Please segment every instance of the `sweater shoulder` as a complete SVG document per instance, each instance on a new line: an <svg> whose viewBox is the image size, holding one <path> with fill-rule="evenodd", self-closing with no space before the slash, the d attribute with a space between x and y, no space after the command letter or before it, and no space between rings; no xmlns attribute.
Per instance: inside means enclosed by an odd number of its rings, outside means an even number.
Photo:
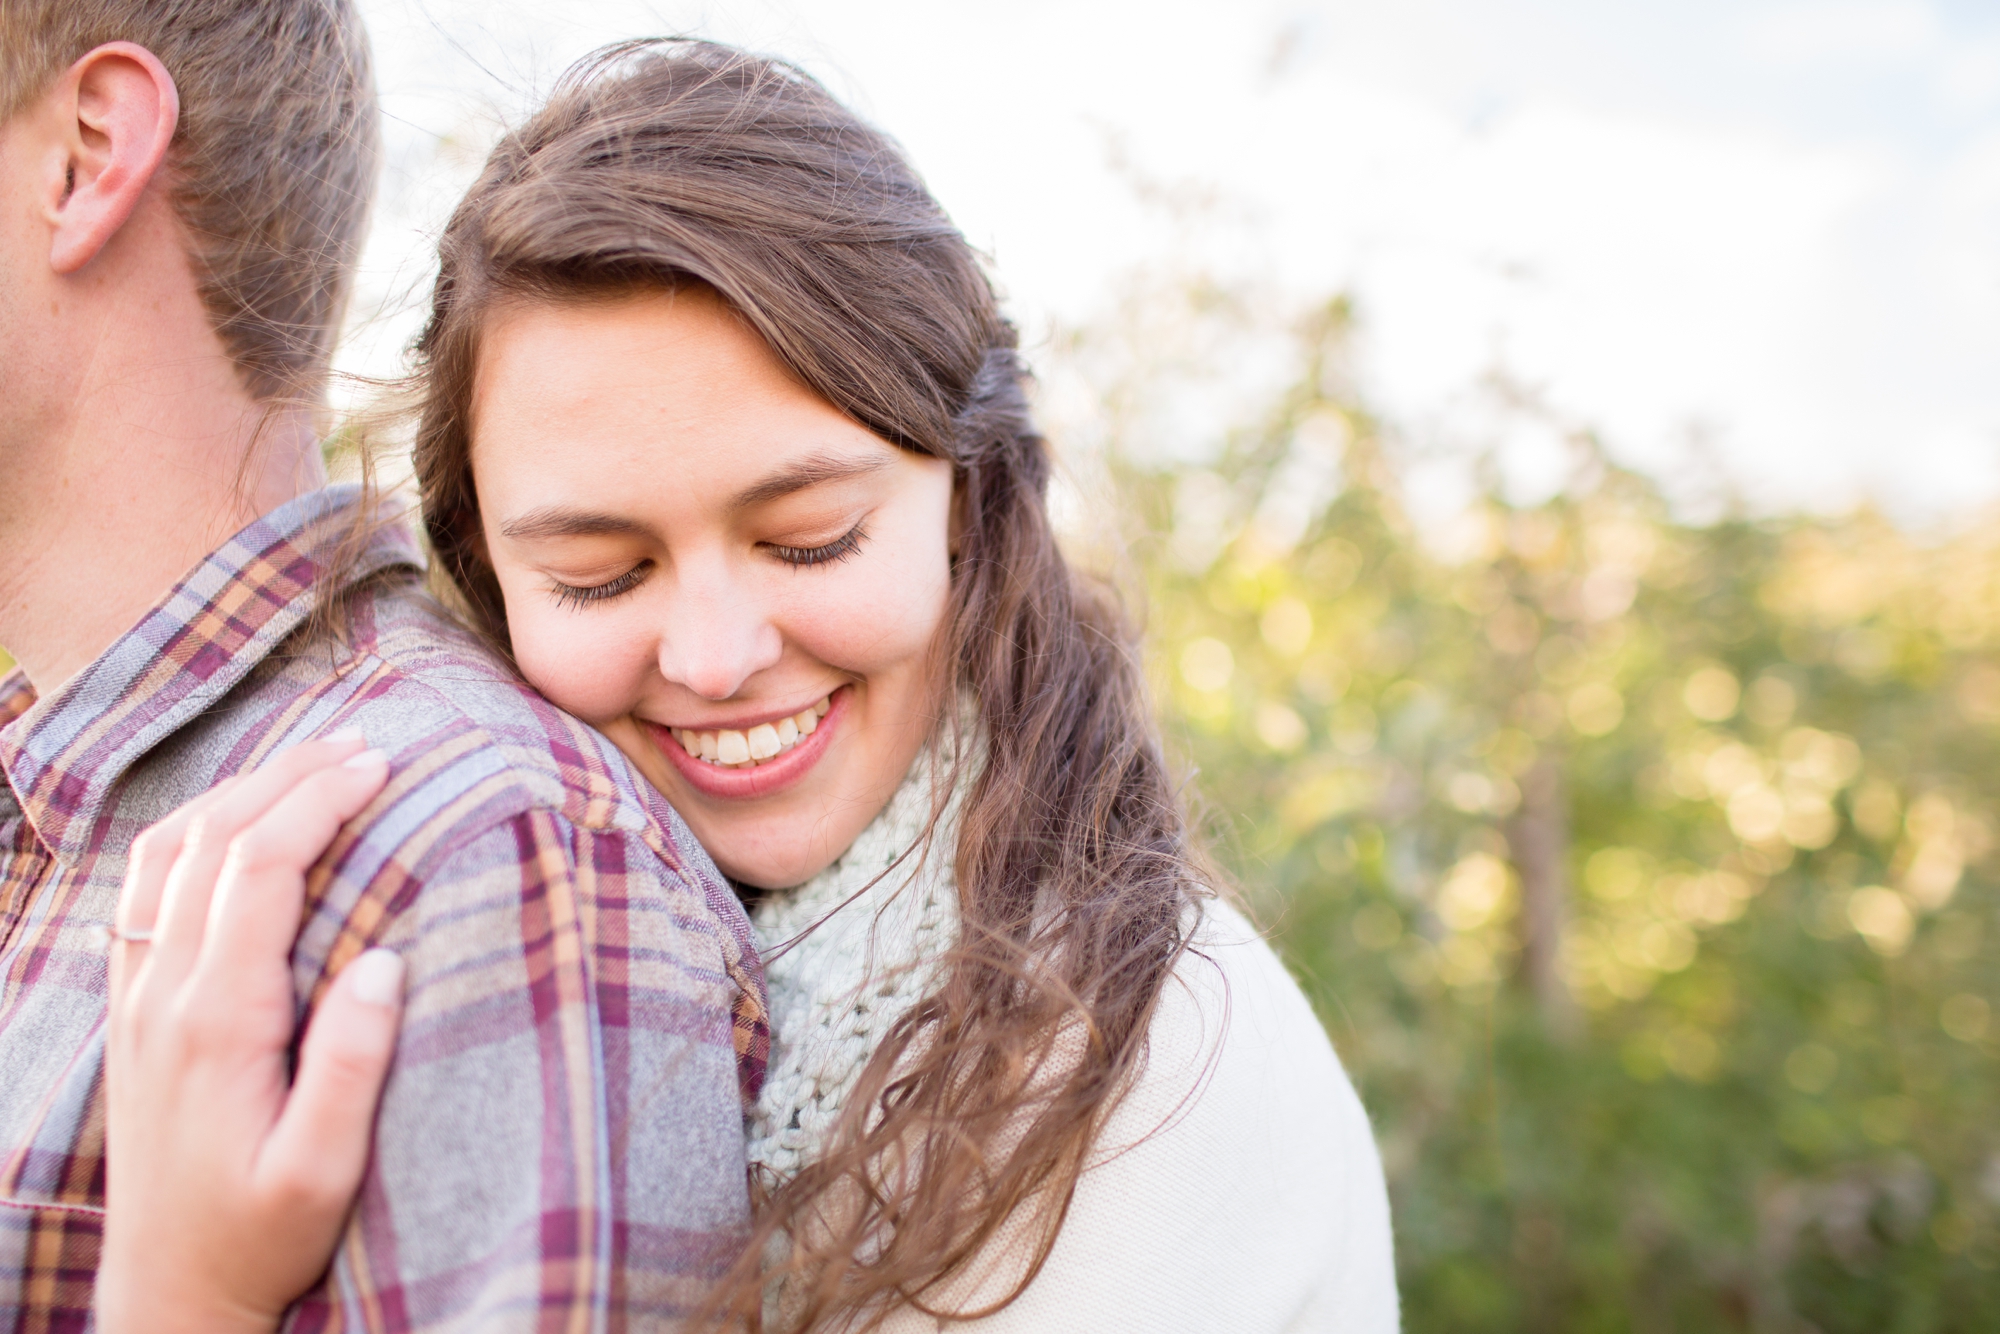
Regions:
<svg viewBox="0 0 2000 1334"><path fill-rule="evenodd" d="M1310 1005L1267 942L1233 905L1210 900L1150 1024L1147 1062L1107 1124L1042 1273L1017 1302L971 1328L983 1334L1061 1327L1140 1331L1394 1331L1399 1321L1386 1189L1367 1113Z"/></svg>
<svg viewBox="0 0 2000 1334"><path fill-rule="evenodd" d="M1097 1154L1100 1161L1192 1120L1196 1134L1210 1128L1232 1141L1263 1133L1297 1133L1283 1123L1315 1108L1315 1120L1326 1126L1330 1114L1355 1151L1374 1157L1374 1146L1364 1110L1326 1032L1300 988L1266 939L1234 904L1216 898L1205 902L1181 960L1165 983L1149 1029L1146 1059Z"/></svg>

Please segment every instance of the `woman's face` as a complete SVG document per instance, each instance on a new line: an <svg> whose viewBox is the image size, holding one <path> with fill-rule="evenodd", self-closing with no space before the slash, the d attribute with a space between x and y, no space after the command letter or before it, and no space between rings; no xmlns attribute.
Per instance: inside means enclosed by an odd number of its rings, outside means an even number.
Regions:
<svg viewBox="0 0 2000 1334"><path fill-rule="evenodd" d="M552 701L607 733L673 804L727 875L762 888L796 885L836 859L891 797L922 744L935 708L933 647L947 612L952 467L888 444L800 384L757 336L711 293L688 290L585 303L506 305L487 317L473 403L472 462L487 550L503 593L513 650L525 677Z"/></svg>

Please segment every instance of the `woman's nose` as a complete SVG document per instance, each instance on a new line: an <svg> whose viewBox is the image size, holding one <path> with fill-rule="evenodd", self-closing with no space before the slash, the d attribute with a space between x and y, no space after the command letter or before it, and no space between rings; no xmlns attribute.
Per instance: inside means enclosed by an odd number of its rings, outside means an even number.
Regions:
<svg viewBox="0 0 2000 1334"><path fill-rule="evenodd" d="M725 570L682 570L677 572L675 595L670 599L659 640L659 668L664 679L707 699L720 701L736 696L754 674L778 663L782 652L782 637L757 598L728 578Z"/></svg>

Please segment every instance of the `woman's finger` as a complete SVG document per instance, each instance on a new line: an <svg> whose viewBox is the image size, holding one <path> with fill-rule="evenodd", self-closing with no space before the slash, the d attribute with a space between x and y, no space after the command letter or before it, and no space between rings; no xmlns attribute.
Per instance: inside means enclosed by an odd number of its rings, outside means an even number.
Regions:
<svg viewBox="0 0 2000 1334"><path fill-rule="evenodd" d="M180 848L185 823L180 812L174 816L143 831L134 842L114 919L115 925L110 951L110 1003L114 1013L120 1011L133 977L143 960L145 944L130 937L148 937L153 928L164 883Z"/></svg>
<svg viewBox="0 0 2000 1334"><path fill-rule="evenodd" d="M250 775L240 774L226 778L141 833L136 842L115 918L118 933L148 935L154 929L165 879L179 853L191 823L218 804L248 780ZM338 747L334 754L353 750L364 742L360 731L348 729L330 733L305 745Z"/></svg>
<svg viewBox="0 0 2000 1334"><path fill-rule="evenodd" d="M116 911L109 953L110 1004L114 1014L121 1013L147 953L166 879L179 855L189 823L242 781L239 775L224 780L142 832L134 842Z"/></svg>
<svg viewBox="0 0 2000 1334"><path fill-rule="evenodd" d="M232 839L214 894L201 957L217 962L212 974L223 981L243 975L242 962L286 958L298 933L303 906L306 872L323 856L344 823L360 812L382 789L389 773L386 755L370 749L303 778Z"/></svg>
<svg viewBox="0 0 2000 1334"><path fill-rule="evenodd" d="M177 986L193 967L205 935L209 904L232 838L309 775L336 764L360 750L358 737L304 743L287 750L253 773L241 776L229 789L214 792L186 820L177 854L161 889L147 970L160 978L163 985Z"/></svg>
<svg viewBox="0 0 2000 1334"><path fill-rule="evenodd" d="M283 1111L259 1157L256 1174L265 1188L309 1207L344 1206L356 1194L366 1166L374 1114L396 1045L405 967L395 951L377 948L362 953L342 971L316 1011L303 1041L298 1072Z"/></svg>
<svg viewBox="0 0 2000 1334"><path fill-rule="evenodd" d="M117 936L149 936L156 924L159 904L165 881L181 849L189 823L241 783L243 777L234 775L194 798L163 819L147 828L135 839L115 917Z"/></svg>

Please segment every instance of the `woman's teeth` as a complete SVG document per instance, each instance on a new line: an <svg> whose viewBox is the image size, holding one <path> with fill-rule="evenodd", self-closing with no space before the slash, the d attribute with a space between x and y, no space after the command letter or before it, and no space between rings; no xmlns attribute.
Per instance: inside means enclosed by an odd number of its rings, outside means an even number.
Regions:
<svg viewBox="0 0 2000 1334"><path fill-rule="evenodd" d="M747 767L760 764L788 751L801 739L815 731L820 720L830 710L830 695L792 716L751 728L746 731L725 729L698 731L690 729L672 729L672 734L690 756L724 767Z"/></svg>

